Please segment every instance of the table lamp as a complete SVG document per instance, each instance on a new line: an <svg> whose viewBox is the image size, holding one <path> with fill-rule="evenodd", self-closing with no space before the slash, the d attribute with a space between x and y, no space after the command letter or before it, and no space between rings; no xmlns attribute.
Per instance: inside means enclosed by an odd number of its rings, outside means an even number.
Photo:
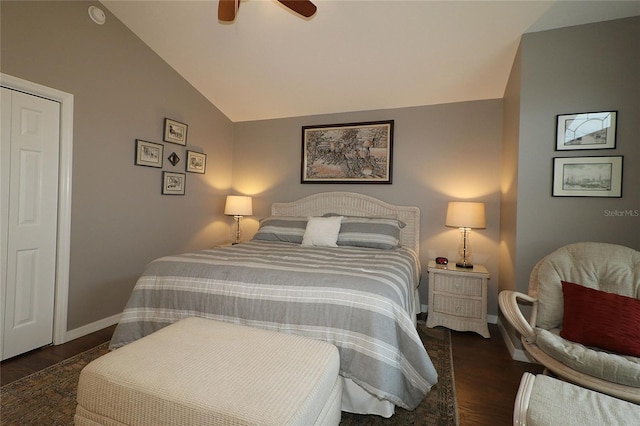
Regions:
<svg viewBox="0 0 640 426"><path fill-rule="evenodd" d="M236 223L236 238L234 244L240 243L240 221L242 217L252 215L252 198L248 196L227 196L224 213L226 215L233 216Z"/></svg>
<svg viewBox="0 0 640 426"><path fill-rule="evenodd" d="M459 258L456 264L457 267L466 268L472 268L471 257L471 251L469 239L469 233L472 228L479 229L486 227L485 208L485 204L481 202L449 202L448 205L445 225L448 227L456 227L460 229L461 233L461 239L458 251Z"/></svg>

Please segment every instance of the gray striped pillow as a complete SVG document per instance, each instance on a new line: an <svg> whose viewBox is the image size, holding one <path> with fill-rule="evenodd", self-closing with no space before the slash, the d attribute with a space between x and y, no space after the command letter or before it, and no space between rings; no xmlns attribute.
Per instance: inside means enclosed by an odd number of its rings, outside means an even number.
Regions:
<svg viewBox="0 0 640 426"><path fill-rule="evenodd" d="M403 224L402 222L396 219L386 218L344 217L341 226L337 242L337 246L351 246L384 249L393 249L400 247L400 230Z"/></svg>
<svg viewBox="0 0 640 426"><path fill-rule="evenodd" d="M259 228L256 234L254 235L253 240L274 241L281 241L301 244L307 224L307 217L298 217L272 216L261 220Z"/></svg>

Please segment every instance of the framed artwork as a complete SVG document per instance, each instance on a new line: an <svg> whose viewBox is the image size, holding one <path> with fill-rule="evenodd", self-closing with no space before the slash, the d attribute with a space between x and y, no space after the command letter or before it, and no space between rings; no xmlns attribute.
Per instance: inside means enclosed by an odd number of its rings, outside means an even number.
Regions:
<svg viewBox="0 0 640 426"><path fill-rule="evenodd" d="M587 157L553 158L553 196L578 197L622 197L622 178L623 156L611 156L609 157Z"/></svg>
<svg viewBox="0 0 640 426"><path fill-rule="evenodd" d="M179 163L180 159L176 152L173 152L168 158L168 159L173 166L175 166Z"/></svg>
<svg viewBox="0 0 640 426"><path fill-rule="evenodd" d="M302 127L302 160L301 183L367 183L392 184L392 163L394 120L383 121Z"/></svg>
<svg viewBox="0 0 640 426"><path fill-rule="evenodd" d="M164 134L163 141L182 145L186 145L187 141L187 135L188 125L165 117L164 124Z"/></svg>
<svg viewBox="0 0 640 426"><path fill-rule="evenodd" d="M179 173L163 171L162 194L165 195L185 195L186 175L183 173Z"/></svg>
<svg viewBox="0 0 640 426"><path fill-rule="evenodd" d="M562 115L557 115L557 127L556 150L581 150L612 149L616 147L616 135L617 111L609 111L607 112L592 112Z"/></svg>
<svg viewBox="0 0 640 426"><path fill-rule="evenodd" d="M163 152L164 146L161 144L136 139L135 157L134 164L136 165L159 168L163 168Z"/></svg>
<svg viewBox="0 0 640 426"><path fill-rule="evenodd" d="M204 174L206 170L206 154L188 150L187 151L186 172L199 173Z"/></svg>

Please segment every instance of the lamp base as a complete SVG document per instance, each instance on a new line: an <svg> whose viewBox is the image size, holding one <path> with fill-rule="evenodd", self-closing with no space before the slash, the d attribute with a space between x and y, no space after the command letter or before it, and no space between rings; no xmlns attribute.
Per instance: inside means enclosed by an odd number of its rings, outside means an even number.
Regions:
<svg viewBox="0 0 640 426"><path fill-rule="evenodd" d="M235 242L232 243L232 245L238 244L241 242L240 239L241 232L240 229L240 221L242 217L243 216L236 215L235 214L234 219L236 222L236 237Z"/></svg>
<svg viewBox="0 0 640 426"><path fill-rule="evenodd" d="M456 265L458 268L462 268L469 269L473 268L473 264L471 262L471 249L469 241L470 228L464 227L460 228L461 234L461 238L459 247L458 252L458 259Z"/></svg>
<svg viewBox="0 0 640 426"><path fill-rule="evenodd" d="M459 261L457 264L456 262L456 267L463 268L469 268L469 269L473 268L473 264L464 262L460 263Z"/></svg>

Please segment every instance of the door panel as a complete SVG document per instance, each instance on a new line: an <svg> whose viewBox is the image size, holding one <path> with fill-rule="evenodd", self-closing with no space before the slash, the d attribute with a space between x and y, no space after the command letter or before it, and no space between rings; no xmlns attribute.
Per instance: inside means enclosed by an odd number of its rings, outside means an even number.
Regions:
<svg viewBox="0 0 640 426"><path fill-rule="evenodd" d="M3 105L9 94L11 99L10 117L2 117L3 134L2 147L3 157L7 152L10 157L9 172L4 171L6 164L3 160L3 180L8 176L8 195L3 184L3 202L8 199L6 210L7 222L1 231L7 235L1 240L6 241L6 258L3 262L6 268L6 275L3 284L4 313L2 359L6 358L52 343L54 295L55 290L59 146L59 103L19 92L2 89ZM4 136L7 132L5 126L9 127L9 140Z"/></svg>
<svg viewBox="0 0 640 426"><path fill-rule="evenodd" d="M36 321L35 308L35 303L37 300L37 293L36 283L38 264L38 250L21 250L16 253L16 280L20 285L16 286L13 307L14 314L13 323L16 328Z"/></svg>

